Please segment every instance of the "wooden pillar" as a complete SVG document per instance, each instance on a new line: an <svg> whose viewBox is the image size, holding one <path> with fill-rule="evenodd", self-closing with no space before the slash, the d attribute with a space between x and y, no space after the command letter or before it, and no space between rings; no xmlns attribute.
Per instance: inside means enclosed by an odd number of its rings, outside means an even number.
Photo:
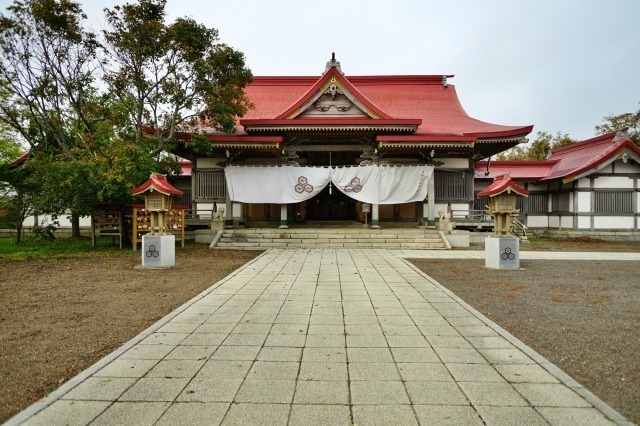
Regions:
<svg viewBox="0 0 640 426"><path fill-rule="evenodd" d="M91 217L91 239L92 247L96 247L96 240L95 231L96 233L95 224L95 219L94 221L95 212L92 212ZM135 233L135 227L136 219L135 214L133 218L133 223L134 231ZM134 247L134 252L135 250L135 245Z"/></svg>
<svg viewBox="0 0 640 426"><path fill-rule="evenodd" d="M286 204L281 204L280 209L280 214L281 218L280 219L280 224L279 228L282 229L286 229L288 228L288 224L287 215L288 205Z"/></svg>
<svg viewBox="0 0 640 426"><path fill-rule="evenodd" d="M234 228L233 227L233 204L228 193L226 194L225 205L225 228L230 229Z"/></svg>
<svg viewBox="0 0 640 426"><path fill-rule="evenodd" d="M371 207L371 215L372 213L371 222L371 229L378 229L380 228L379 223L379 205L377 204L372 204Z"/></svg>
<svg viewBox="0 0 640 426"><path fill-rule="evenodd" d="M191 204L189 207L191 210L191 216L194 220L198 218L197 213L197 202L195 201L197 197L197 190L196 181L197 167L196 169L197 158L192 158L191 185Z"/></svg>
<svg viewBox="0 0 640 426"><path fill-rule="evenodd" d="M428 225L428 201L426 198L422 203L421 221L421 225Z"/></svg>
<svg viewBox="0 0 640 426"><path fill-rule="evenodd" d="M431 175L428 180L428 191L427 198L428 202L427 225L430 226L435 226L435 170Z"/></svg>

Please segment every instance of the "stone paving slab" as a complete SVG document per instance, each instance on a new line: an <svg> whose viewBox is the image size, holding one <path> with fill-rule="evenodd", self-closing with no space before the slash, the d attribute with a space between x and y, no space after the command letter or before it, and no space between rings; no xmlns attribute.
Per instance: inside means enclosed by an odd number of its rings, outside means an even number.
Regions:
<svg viewBox="0 0 640 426"><path fill-rule="evenodd" d="M630 424L626 419L552 364L409 263L402 257L483 258L483 252L463 251L429 252L352 249L271 249L225 278L42 400L8 421L7 425L68 424L227 424L336 424L496 424ZM585 259L640 258L640 254L546 253L523 252L522 258L556 258L560 255Z"/></svg>

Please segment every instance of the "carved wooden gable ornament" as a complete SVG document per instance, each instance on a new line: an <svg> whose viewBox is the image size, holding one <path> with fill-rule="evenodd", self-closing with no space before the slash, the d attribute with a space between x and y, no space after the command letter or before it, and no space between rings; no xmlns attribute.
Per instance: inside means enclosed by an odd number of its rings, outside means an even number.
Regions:
<svg viewBox="0 0 640 426"><path fill-rule="evenodd" d="M347 90L342 83L333 76L327 82L309 101L302 106L301 111L296 117L303 118L313 118L325 116L339 116L364 118L369 117L374 119L379 117L361 104L359 105L356 97Z"/></svg>
<svg viewBox="0 0 640 426"><path fill-rule="evenodd" d="M328 62L325 72L315 85L300 99L291 107L277 118L282 119L335 117L342 118L367 119L390 119L391 117L382 111L354 87L342 73L339 63L333 56L332 61Z"/></svg>

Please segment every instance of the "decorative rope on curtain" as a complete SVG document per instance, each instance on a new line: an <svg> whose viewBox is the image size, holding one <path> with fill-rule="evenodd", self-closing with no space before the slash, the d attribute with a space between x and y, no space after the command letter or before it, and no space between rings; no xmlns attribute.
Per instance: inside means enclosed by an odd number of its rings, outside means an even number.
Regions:
<svg viewBox="0 0 640 426"><path fill-rule="evenodd" d="M312 198L324 189L330 182L347 196L362 202L373 204L398 204L424 200L427 195L427 182L433 173L434 167L425 165L374 165L343 167L316 167L284 165L280 166L229 166L225 168L225 177L230 198L234 201L249 203L265 203L282 204L297 203Z"/></svg>

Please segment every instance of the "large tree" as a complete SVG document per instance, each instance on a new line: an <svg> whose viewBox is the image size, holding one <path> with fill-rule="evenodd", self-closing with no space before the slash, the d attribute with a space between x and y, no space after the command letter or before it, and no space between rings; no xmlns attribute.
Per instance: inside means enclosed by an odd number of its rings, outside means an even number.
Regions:
<svg viewBox="0 0 640 426"><path fill-rule="evenodd" d="M627 132L630 138L636 145L640 146L640 109L635 112L625 113L617 115L611 115L603 117L604 124L595 126L596 134L605 134L610 132L617 131L627 128Z"/></svg>
<svg viewBox="0 0 640 426"><path fill-rule="evenodd" d="M234 132L236 117L245 113L249 104L243 89L251 80L251 73L245 65L243 54L218 41L218 32L187 18L180 18L171 23L166 22L165 8L166 0L141 0L137 3L116 6L111 10L105 10L110 27L104 32L105 42L105 52L108 59L104 64L105 80L108 84L111 92L126 108L132 124L136 142L140 143L145 137L153 140L153 156L169 150L175 141L175 134L177 130L197 133L200 124L226 132Z"/></svg>
<svg viewBox="0 0 640 426"><path fill-rule="evenodd" d="M89 117L91 109L87 102L93 91L92 84L94 80L95 57L98 46L95 35L82 27L82 20L86 17L78 4L68 0L28 0L15 2L8 9L10 16L0 15L0 77L10 97L0 104L0 120L10 126L24 138L31 146L57 153L68 159L76 158L75 148L81 148L96 126Z"/></svg>
<svg viewBox="0 0 640 426"><path fill-rule="evenodd" d="M0 76L7 94L0 103L0 121L9 126L29 144L35 157L42 156L48 160L64 161L75 164L86 164L86 158L90 156L93 135L99 125L90 102L97 90L93 87L96 53L99 45L94 34L82 27L82 20L86 18L78 4L68 0L27 0L16 1L7 9L10 14L0 16ZM78 181L71 192L53 191L60 199L49 206L43 206L44 211L71 208L74 235L79 236L78 215L89 214L89 205L63 205L64 196L72 196L83 185L88 185L90 181Z"/></svg>
<svg viewBox="0 0 640 426"><path fill-rule="evenodd" d="M559 132L554 135L548 132L542 131L538 131L535 139L526 145L517 146L497 155L498 160L544 160L550 155L552 150L564 146L574 143L576 140L572 139L568 134Z"/></svg>
<svg viewBox="0 0 640 426"><path fill-rule="evenodd" d="M28 171L40 182L43 189L39 197L44 212L60 213L70 208L75 216L90 214L97 202L104 201L122 205L131 199L130 190L148 177L149 171L168 171L172 162L167 152L176 146L175 131L192 132L195 136L189 143L193 149L210 149L210 145L197 136L200 125L227 132L233 132L236 117L243 114L249 105L243 89L251 79L251 72L245 66L243 54L219 42L217 32L184 17L167 24L165 14L165 0L145 0L105 10L109 25L101 38L82 27L85 17L79 4L70 0L24 0L14 2L0 18L0 77L5 96L0 97L0 121L9 126L31 146L31 155Z"/></svg>

